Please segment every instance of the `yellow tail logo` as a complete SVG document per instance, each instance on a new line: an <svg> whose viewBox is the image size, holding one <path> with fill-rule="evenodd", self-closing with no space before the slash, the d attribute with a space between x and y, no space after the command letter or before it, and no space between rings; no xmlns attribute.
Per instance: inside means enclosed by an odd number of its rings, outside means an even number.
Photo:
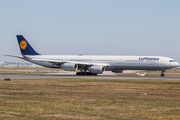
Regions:
<svg viewBox="0 0 180 120"><path fill-rule="evenodd" d="M27 46L27 42L24 40L23 39L20 43L20 48L24 50L24 48L25 50Z"/></svg>

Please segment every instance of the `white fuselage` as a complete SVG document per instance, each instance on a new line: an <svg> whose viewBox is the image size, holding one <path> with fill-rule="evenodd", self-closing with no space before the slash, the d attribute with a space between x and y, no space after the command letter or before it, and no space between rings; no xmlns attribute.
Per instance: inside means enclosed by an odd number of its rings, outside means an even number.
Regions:
<svg viewBox="0 0 180 120"><path fill-rule="evenodd" d="M65 63L66 62L81 62L85 63L102 65L106 65L105 68L106 71L121 70L164 70L173 68L178 66L179 64L172 59L167 57L157 56L89 56L65 55L32 55L30 56L26 56L31 59L26 60L28 61L42 66L53 68L61 68L61 66L57 64L52 63L45 60L61 61Z"/></svg>

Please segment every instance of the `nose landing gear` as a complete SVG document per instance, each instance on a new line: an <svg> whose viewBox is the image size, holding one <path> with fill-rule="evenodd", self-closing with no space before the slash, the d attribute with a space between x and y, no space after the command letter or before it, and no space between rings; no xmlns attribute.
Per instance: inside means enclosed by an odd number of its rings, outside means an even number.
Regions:
<svg viewBox="0 0 180 120"><path fill-rule="evenodd" d="M165 70L162 70L160 76L163 77L164 77L164 74Z"/></svg>

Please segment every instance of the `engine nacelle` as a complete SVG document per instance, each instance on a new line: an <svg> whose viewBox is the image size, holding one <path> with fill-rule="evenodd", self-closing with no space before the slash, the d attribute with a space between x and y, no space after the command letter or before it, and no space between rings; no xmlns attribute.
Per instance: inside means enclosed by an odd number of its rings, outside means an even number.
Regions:
<svg viewBox="0 0 180 120"><path fill-rule="evenodd" d="M103 66L93 66L89 68L89 71L92 73L98 74L102 74L105 70L105 67Z"/></svg>
<svg viewBox="0 0 180 120"><path fill-rule="evenodd" d="M117 73L122 73L124 71L122 70L112 70L112 72Z"/></svg>
<svg viewBox="0 0 180 120"><path fill-rule="evenodd" d="M77 64L73 63L64 63L61 67L65 70L69 71L73 71L77 70L78 66Z"/></svg>

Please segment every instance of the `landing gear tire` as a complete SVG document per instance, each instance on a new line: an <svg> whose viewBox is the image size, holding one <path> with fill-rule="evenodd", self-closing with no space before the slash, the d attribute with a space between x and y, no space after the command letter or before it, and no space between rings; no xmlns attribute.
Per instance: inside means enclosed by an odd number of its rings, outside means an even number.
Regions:
<svg viewBox="0 0 180 120"><path fill-rule="evenodd" d="M164 74L165 70L162 70L160 76L163 77L164 77Z"/></svg>
<svg viewBox="0 0 180 120"><path fill-rule="evenodd" d="M77 72L76 75L83 75L83 72Z"/></svg>
<svg viewBox="0 0 180 120"><path fill-rule="evenodd" d="M76 75L80 75L79 71L78 73L77 71Z"/></svg>
<svg viewBox="0 0 180 120"><path fill-rule="evenodd" d="M82 74L83 76L86 75L86 72L81 72L81 76Z"/></svg>
<svg viewBox="0 0 180 120"><path fill-rule="evenodd" d="M164 77L164 74L160 74L161 77Z"/></svg>
<svg viewBox="0 0 180 120"><path fill-rule="evenodd" d="M86 76L84 75L89 76L93 76L94 74L94 76L98 75L90 72L77 72L76 75L79 76L77 75Z"/></svg>
<svg viewBox="0 0 180 120"><path fill-rule="evenodd" d="M86 71L86 76L91 76L92 74L93 73L87 72Z"/></svg>

